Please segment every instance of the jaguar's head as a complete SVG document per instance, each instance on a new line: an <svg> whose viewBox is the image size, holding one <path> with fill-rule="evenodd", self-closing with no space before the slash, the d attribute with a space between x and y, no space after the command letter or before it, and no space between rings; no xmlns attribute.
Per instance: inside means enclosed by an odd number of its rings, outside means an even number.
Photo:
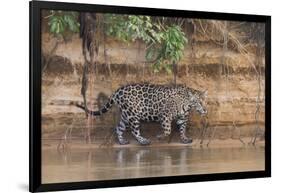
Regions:
<svg viewBox="0 0 281 193"><path fill-rule="evenodd" d="M207 91L200 92L202 91L196 91L196 93L195 91L191 97L190 101L191 103L191 107L196 110L199 114L204 115L208 114L207 113L207 109L205 107L205 100L207 96Z"/></svg>

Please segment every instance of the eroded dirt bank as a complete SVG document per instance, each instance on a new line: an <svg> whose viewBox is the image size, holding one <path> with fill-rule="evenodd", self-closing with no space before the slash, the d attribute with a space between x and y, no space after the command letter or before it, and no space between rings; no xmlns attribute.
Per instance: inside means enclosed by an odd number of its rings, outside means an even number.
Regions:
<svg viewBox="0 0 281 193"><path fill-rule="evenodd" d="M186 85L199 90L208 90L207 104L209 112L208 118L209 124L209 129L204 135L218 139L236 138L241 135L241 137L251 137L258 126L259 130L259 138L263 140L264 124L264 76L262 72L261 76L260 87L255 71L252 65L255 61L255 54L250 54L248 58L235 51L230 49L224 54L226 65L221 65L222 57L222 47L206 40L203 41L199 36L194 48L187 46L184 57L178 65L177 83ZM72 128L72 135L79 138L83 137L85 133L85 128L89 126L89 120L85 119L85 114L78 108L63 104L69 101L82 101L81 93L80 95L83 63L83 57L81 49L81 40L76 36L71 42L60 44L54 56L52 56L43 73L43 88L42 86L43 98L42 120L43 128L42 137L48 139L62 137L68 128ZM173 76L164 72L157 73L153 73L150 64L145 63L144 52L135 44L126 45L112 40L108 40L108 64L105 64L103 52L99 55L97 67L97 74L92 75L87 96L89 102L91 102L91 108L96 109L102 106L110 94L121 85L139 82L148 82L158 84L170 84L173 80ZM119 118L119 113L117 109L113 108L110 112L101 117L91 120L91 132L93 140L102 141L111 131L117 123ZM202 134L202 127L199 116L194 113L189 134L198 139ZM160 131L160 125L156 124L143 124L142 129L145 135L149 136L153 136ZM47 58L49 52L52 47L52 39L47 34L43 34L43 60ZM264 70L264 61L260 70ZM109 70L109 66L112 73L110 77ZM259 104L260 108L256 108ZM216 132L212 132L215 128Z"/></svg>

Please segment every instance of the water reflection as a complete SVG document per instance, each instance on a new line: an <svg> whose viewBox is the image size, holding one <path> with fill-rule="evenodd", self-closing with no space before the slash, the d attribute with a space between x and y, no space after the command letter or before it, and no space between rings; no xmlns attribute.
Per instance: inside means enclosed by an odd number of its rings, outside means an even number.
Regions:
<svg viewBox="0 0 281 193"><path fill-rule="evenodd" d="M59 152L54 149L47 149L43 150L42 163L42 179L43 183L63 182L68 182L94 180L119 179L128 178L148 177L159 176L184 175L208 173L243 171L264 170L264 148L213 148L195 149L188 147L133 147L131 148L109 148L81 149L70 149L64 152Z"/></svg>

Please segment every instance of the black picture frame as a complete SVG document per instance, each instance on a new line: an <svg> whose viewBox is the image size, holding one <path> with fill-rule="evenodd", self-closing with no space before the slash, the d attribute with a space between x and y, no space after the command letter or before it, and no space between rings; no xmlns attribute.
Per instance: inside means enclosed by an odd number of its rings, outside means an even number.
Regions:
<svg viewBox="0 0 281 193"><path fill-rule="evenodd" d="M30 92L29 103L30 111L29 120L30 124L29 163L29 192L48 191L72 190L81 189L101 188L116 187L146 185L190 182L239 179L269 177L271 176L271 75L271 17L263 15L251 15L241 14L223 13L177 10L135 7L113 6L73 3L31 1L29 5L30 16L29 20L30 24L30 77L29 81L30 85ZM207 19L228 20L237 21L261 22L265 23L265 31L266 35L265 46L265 91L266 95L265 100L265 123L266 127L265 136L265 171L259 171L207 174L179 176L157 177L118 180L92 181L64 183L42 184L41 179L41 64L41 49L41 9L62 10L70 10L90 12L109 13L134 14L141 14L155 16L183 17Z"/></svg>

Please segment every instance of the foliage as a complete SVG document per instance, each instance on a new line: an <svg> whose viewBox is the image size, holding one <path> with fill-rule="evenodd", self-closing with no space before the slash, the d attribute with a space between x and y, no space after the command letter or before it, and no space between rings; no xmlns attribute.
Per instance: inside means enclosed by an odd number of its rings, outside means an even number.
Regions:
<svg viewBox="0 0 281 193"><path fill-rule="evenodd" d="M80 25L78 21L78 12L68 11L58 11L50 10L50 15L44 17L48 19L49 31L56 36L61 36L64 38L65 38L70 34L79 32L79 27Z"/></svg>
<svg viewBox="0 0 281 193"><path fill-rule="evenodd" d="M177 63L182 58L185 45L187 42L187 38L179 25L172 24L170 25L166 23L164 25L165 18L163 17L157 20L149 16L124 15L114 14L104 14L103 19L105 23L106 35L116 38L127 43L134 42L137 40L142 41L146 44L146 60L151 63L154 71L157 72L164 70L170 74L172 71L172 63ZM49 31L56 36L66 38L70 34L79 32L78 12L58 11L51 10L46 18L48 19Z"/></svg>
<svg viewBox="0 0 281 193"><path fill-rule="evenodd" d="M185 44L187 43L187 39L184 32L182 32L181 27L177 25L162 25L159 21L161 20L153 21L150 16L140 16L128 15L128 16L112 14L106 14L105 21L107 25L107 35L115 37L123 41L128 42L132 41L141 40L146 43L146 57L147 61L152 62L153 69L156 73L163 69L170 74L172 71L172 63L177 62L182 58Z"/></svg>
<svg viewBox="0 0 281 193"><path fill-rule="evenodd" d="M149 61L150 60L154 57L156 57L156 61L154 64L154 71L158 72L162 69L164 69L169 73L171 73L172 67L172 63L176 63L177 62L182 58L184 49L185 43L187 43L187 39L185 36L184 32L182 32L179 26L174 25L170 27L168 27L162 32L160 32L161 41L160 43L160 47L158 47L156 43L156 45L153 45L147 50L146 57Z"/></svg>
<svg viewBox="0 0 281 193"><path fill-rule="evenodd" d="M133 42L138 39L140 39L147 43L154 41L156 32L155 27L160 27L158 26L153 26L151 19L149 16L141 16L127 15L129 16L123 15L111 14L107 14L105 15L105 19L107 30L107 35L118 38L120 40L127 42L133 41Z"/></svg>

